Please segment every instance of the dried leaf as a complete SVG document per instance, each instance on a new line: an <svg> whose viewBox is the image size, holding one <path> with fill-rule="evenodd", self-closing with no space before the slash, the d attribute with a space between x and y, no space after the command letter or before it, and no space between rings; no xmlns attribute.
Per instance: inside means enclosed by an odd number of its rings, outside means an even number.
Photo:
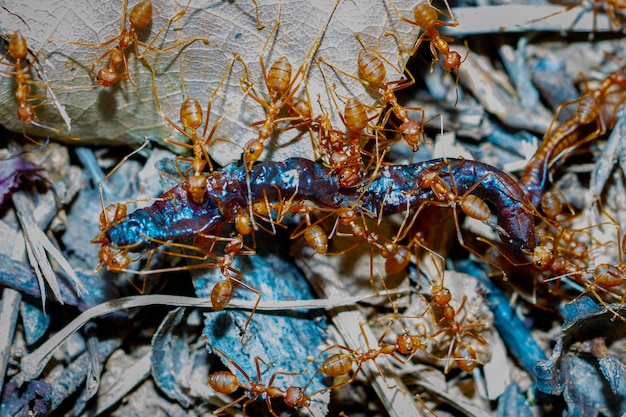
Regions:
<svg viewBox="0 0 626 417"><path fill-rule="evenodd" d="M48 330L51 320L51 316L44 313L40 306L32 304L26 300L23 300L20 304L20 313L24 331L25 338L27 345L31 346L43 337Z"/></svg>
<svg viewBox="0 0 626 417"><path fill-rule="evenodd" d="M189 352L189 347L184 333L185 325L184 321L185 315L185 308L178 308L168 313L155 334L152 340L152 346L151 365L152 373L155 382L164 393L171 399L177 401L184 407L188 408L193 402L191 398L185 393L181 383L181 372L190 367L189 362L190 357Z"/></svg>
<svg viewBox="0 0 626 417"><path fill-rule="evenodd" d="M577 356L569 353L564 356L560 367L559 378L563 385L563 395L567 405L567 412L562 415L571 416L586 416L595 415L620 416L625 412L624 391L624 385L616 395L607 387L608 383L600 372L596 365Z"/></svg>
<svg viewBox="0 0 626 417"><path fill-rule="evenodd" d="M164 49L197 37L208 38L209 46L200 41L162 53L148 52L145 58L156 73L155 82L164 113L177 124L182 101L187 97L194 97L205 105L225 74L226 78L212 105L211 123L228 113L225 120L221 121L214 138L226 138L231 142L218 142L212 155L222 164L238 159L242 148L247 141L258 136L257 128L248 125L265 119L265 108L242 92L239 82L245 71L240 62L233 64L233 52L237 53L249 64L250 80L265 100L266 89L258 59L262 56L267 68L283 54L290 60L295 75L318 36L323 35L317 54L340 69L358 78L356 56L362 47L353 35L360 32L368 46L379 51L393 65L401 69L408 56L393 36L384 36L387 31L396 31L405 45L412 45L419 33L414 27L399 20L398 14L384 2L340 2L334 12L335 2L331 0L320 2L263 0L259 6L260 18L267 28L258 31L253 2L246 1L207 3L192 1L183 17L166 28L154 43L153 48ZM97 61L114 43L99 47L69 43L100 44L115 38L120 30L122 7L120 2L99 3L97 7L85 1L73 2L59 0L44 2L10 0L0 12L0 26L7 35L19 29L43 63L49 85L71 118L72 128L70 135L78 137L85 143L140 143L146 136L159 141L173 132L156 111L150 69L129 52L127 61L134 88L128 80L121 80L116 87L104 88L96 85L95 72L108 64L108 58ZM0 77L0 123L12 130L63 137L53 132L22 125L15 115L14 81L7 75ZM336 100L349 94L369 106L375 105L379 93L368 90L357 80L324 68L329 84L337 84ZM326 112L336 112L335 106L317 65L313 62L305 81L299 85L298 96L304 96L306 87L316 113L318 97ZM153 23L138 33L141 40L149 43L175 14L184 10L182 5L163 0L154 2ZM281 135L279 149L267 156L273 159L283 159L287 156L313 156L311 139L305 138L289 143L303 132L293 129ZM37 108L41 123L55 129L62 129L65 123L55 107L47 105ZM411 16L411 1L393 1L404 16ZM401 76L388 66L388 78L393 81ZM45 94L44 88L33 85L33 94ZM27 25L15 16L29 16ZM271 32L278 17L279 23L276 32ZM336 126L342 126L341 121L335 116Z"/></svg>

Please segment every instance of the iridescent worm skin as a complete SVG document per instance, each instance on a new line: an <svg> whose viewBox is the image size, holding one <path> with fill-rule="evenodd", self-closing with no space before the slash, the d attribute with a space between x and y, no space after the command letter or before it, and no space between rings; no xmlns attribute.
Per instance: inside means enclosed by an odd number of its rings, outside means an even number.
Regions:
<svg viewBox="0 0 626 417"><path fill-rule="evenodd" d="M531 250L535 245L534 224L532 215L525 209L526 197L514 180L505 173L491 166L475 161L452 159L439 159L408 165L383 166L377 171L371 170L362 176L368 180L359 187L341 188L333 170L313 161L301 158L290 158L281 162L268 162L254 165L249 173L250 191L252 202L267 198L270 202L279 199L308 200L322 207L331 208L351 208L370 217L377 217L381 211L383 215L403 212L408 209L417 209L427 201L438 201L431 188L420 188L418 181L420 174L427 170L435 170L445 183L461 196L471 188L471 194L489 202L496 208L501 238L506 245L516 250ZM207 198L200 206L189 199L180 184L166 193L150 207L139 209L120 220L103 232L106 240L114 247L136 252L156 247L163 241L193 237L199 232L208 233L225 223L233 220L236 214L249 206L246 173L243 167L229 167L211 175L207 183Z"/></svg>
<svg viewBox="0 0 626 417"><path fill-rule="evenodd" d="M104 239L117 248L121 248L136 252L160 246L156 240L164 241L194 236L198 231L209 230L223 220L217 206L209 204L196 205L188 196L182 185L178 185L161 196L161 198L148 207L139 209L114 223L103 232Z"/></svg>

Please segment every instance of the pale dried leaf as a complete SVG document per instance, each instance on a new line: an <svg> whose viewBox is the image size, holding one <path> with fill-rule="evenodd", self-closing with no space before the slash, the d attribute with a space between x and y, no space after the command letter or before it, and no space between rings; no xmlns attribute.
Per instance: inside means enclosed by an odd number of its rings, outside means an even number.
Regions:
<svg viewBox="0 0 626 417"><path fill-rule="evenodd" d="M262 55L267 68L282 55L287 56L296 73L319 34L327 24L316 57L322 56L338 68L358 78L357 55L362 48L353 35L361 32L366 43L400 69L407 56L394 37L384 35L390 30L398 33L405 45L412 45L419 33L415 27L400 21L397 13L384 2L340 2L333 14L334 1L290 1L264 0L259 2L260 19L267 27L259 32L252 1L210 2L193 1L182 18L168 27L152 45L159 50L196 37L208 38L209 46L197 40L183 49L177 47L165 53L147 52L146 59L155 70L158 95L165 115L178 124L180 106L185 97L194 96L204 107L224 75L228 74L212 105L210 125L233 108L217 130L213 138L228 138L229 142L218 142L211 154L222 164L239 158L242 148L247 141L258 136L258 128L248 125L265 119L265 108L244 94L239 86L244 67L238 61L229 69L235 51L249 64L251 80L260 94L265 96L266 90L258 59ZM108 57L93 65L114 44L98 47L72 44L68 42L103 43L119 35L122 9L122 2L93 3L84 1L51 0L44 2L10 0L0 12L0 32L8 36L18 29L25 36L32 51L37 51L52 89L71 118L72 128L68 135L80 138L82 143L138 143L148 137L159 141L173 131L156 112L150 69L136 59L133 51L127 54L130 76L136 87L124 80L112 88L98 87L95 78L98 69L108 64ZM3 64L0 80L0 123L12 130L64 138L50 130L33 130L33 126L23 126L16 116L15 87L11 74L13 68ZM265 158L280 159L290 156L313 156L311 140L296 128L280 135L279 146L275 152L266 152ZM369 106L377 105L378 93L366 88L357 80L324 68L330 84L337 83L337 94L341 97L356 97ZM320 111L317 96L327 112L337 111L317 65L313 62L306 80L296 95L304 95L305 84L317 115ZM171 17L186 6L163 0L155 0L152 24L139 33L140 39L150 42ZM64 129L64 121L47 98L37 110L42 124L55 129ZM393 1L402 14L411 16L409 1ZM274 37L263 50L278 16L280 7L280 23ZM388 80L400 79L400 75L388 65ZM45 94L45 88L33 85L33 94ZM335 126L342 127L341 121L335 117Z"/></svg>

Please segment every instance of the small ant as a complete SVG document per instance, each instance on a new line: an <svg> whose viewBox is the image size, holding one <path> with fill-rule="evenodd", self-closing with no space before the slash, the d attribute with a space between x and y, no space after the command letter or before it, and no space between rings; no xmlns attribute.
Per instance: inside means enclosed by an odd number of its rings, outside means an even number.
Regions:
<svg viewBox="0 0 626 417"><path fill-rule="evenodd" d="M414 7L413 12L414 21L403 16L400 11L391 0L388 1L400 19L402 21L424 30L417 40L413 48L409 50L400 39L398 36L391 32L387 32L386 35L393 35L399 42L405 50L410 56L414 55L424 41L429 41L430 45L430 49L433 56L433 64L439 61L438 52L444 56L443 65L444 69L449 72L457 69L456 85L457 95L455 105L458 103L458 93L459 75L458 70L467 57L461 60L461 56L457 51L451 50L449 44L453 39L442 36L438 32L437 27L454 27L458 26L458 22L453 15L447 0L443 0L447 9L447 13L438 9L431 4L430 0L422 0L419 4ZM452 21L447 22L439 18L439 13Z"/></svg>
<svg viewBox="0 0 626 417"><path fill-rule="evenodd" d="M192 97L187 97L180 107L180 119L182 127L173 121L163 113L160 102L155 82L155 75L153 71L153 88L157 109L161 117L173 128L188 139L192 144L186 143L166 137L164 141L171 144L192 150L193 158L175 157L175 163L180 176L184 181L184 187L196 204L202 204L206 196L207 181L210 174L204 172L206 165L213 171L212 163L206 149L212 144L214 135L219 125L236 107L240 103L237 103L215 122L209 131L212 103L230 72L237 58L235 58L228 67L208 101L205 119L202 108L197 100ZM190 174L186 176L182 171L179 164L181 161L191 163ZM202 125L204 119L204 126L201 136L198 135L198 131Z"/></svg>
<svg viewBox="0 0 626 417"><path fill-rule="evenodd" d="M532 20L529 22L534 23L549 18L574 9L583 6L583 10L576 16L569 30L573 30L585 12L589 11L589 3L591 3L593 18L592 28L588 35L588 40L593 41L597 28L597 19L602 3L605 3L604 9L608 15L611 25L618 27L623 26L623 16L621 22L616 13L618 11L623 11L626 7L626 3L622 0L580 0L572 4L566 6L564 10L561 10L541 18Z"/></svg>
<svg viewBox="0 0 626 417"><path fill-rule="evenodd" d="M166 31L171 24L181 20L187 9L177 13L171 18L166 23L150 42L146 43L139 40L136 31L145 28L152 20L153 6L151 0L143 0L134 6L129 13L130 30L125 27L125 19L127 8L127 0L124 1L119 31L118 35L104 42L97 43L69 42L75 45L98 48L106 47L114 43L118 43L96 59L92 66L92 71L99 62L109 57L108 66L100 69L97 74L97 81L101 86L108 87L116 85L119 81L120 75L129 80L132 86L136 87L129 74L126 51L129 46L133 43L135 57L147 65L144 58L147 51L162 53L190 44L198 40L202 41L206 45L210 44L207 38L197 37L190 40L182 41L163 49L157 49L151 45ZM121 64L123 68L122 74L117 71ZM143 52L139 54L139 46L144 48Z"/></svg>
<svg viewBox="0 0 626 417"><path fill-rule="evenodd" d="M573 149L602 135L615 124L616 118L615 113L619 107L626 99L626 94L622 91L610 91L611 87L616 86L622 89L626 89L626 71L614 71L602 80L599 87L593 90L589 88L586 78L582 76L586 93L578 99L569 102L563 103L558 107L552 122L539 147L527 165L519 181L520 185L527 195L533 206L537 207L544 187L549 167L555 164L558 160L567 156ZM571 117L557 126L553 132L552 128L562 108L575 104L577 105L576 113ZM606 99L613 93L620 93L619 99L616 103ZM596 123L595 130L589 132L581 128L592 124Z"/></svg>
<svg viewBox="0 0 626 417"><path fill-rule="evenodd" d="M309 385L320 372L327 376L336 377L346 375L351 371L354 364L357 363L357 367L350 378L342 381L332 386L324 388L311 395L312 396L321 393L352 383L356 378L364 363L370 360L373 362L382 378L386 381L386 378L382 369L376 360L381 355L389 355L401 363L405 363L403 359L395 354L399 349L397 344L383 343L382 341L386 334L384 333L378 341L378 348L371 348L362 322L359 324L366 345L368 350L361 352L342 345L334 345L327 348L321 353L337 348L346 351L331 355L324 361L304 388L305 392ZM407 351L412 350L415 346L410 338L404 337L402 341L403 350Z"/></svg>
<svg viewBox="0 0 626 417"><path fill-rule="evenodd" d="M117 272L124 272L129 264L137 260L132 260L129 255L129 250L125 249L113 249L110 244L104 237L107 230L114 224L125 218L127 214L127 203L120 203L105 205L104 190L104 185L109 178L118 170L120 166L130 158L145 148L150 142L146 141L142 145L123 158L98 184L98 192L102 209L99 226L101 233L92 240L92 243L101 244L101 247L98 253L99 258L99 262L95 269L96 272L106 266L110 271Z"/></svg>
<svg viewBox="0 0 626 417"><path fill-rule="evenodd" d="M288 372L278 371L272 374L269 380L266 384L262 383L260 363L266 364L264 360L257 356L255 360L257 374L255 383L249 376L238 364L222 351L210 344L207 339L207 342L212 349L229 362L243 375L247 382L247 384L241 382L237 376L229 371L220 371L212 373L209 377L208 383L214 390L223 394L232 394L240 388L244 389L246 392L238 398L226 405L221 407L213 412L214 415L218 415L225 410L245 400L242 409L242 414L246 416L246 407L257 399L262 395L265 395L265 401L269 411L273 416L278 417L272 408L271 399L282 398L287 406L292 407L302 407L309 408L310 404L310 396L307 396L302 388L297 386L290 386L285 390L272 384L278 375L291 376L300 375L304 372Z"/></svg>
<svg viewBox="0 0 626 417"><path fill-rule="evenodd" d="M462 337L467 336L475 340L484 346L488 345L487 341L481 336L470 331L474 329L484 329L489 326L484 323L477 323L463 324L455 318L461 310L463 310L467 300L467 296L465 294L459 308L455 310L449 303L450 299L443 307L443 316L437 324L441 325L448 321L448 326L441 328L430 336L434 337L445 332L450 332L452 339L448 351L448 362L444 370L445 375L449 372L452 357L454 356L457 366L462 370L469 373L473 371L477 364L484 364L477 359L475 350L469 345L463 342Z"/></svg>
<svg viewBox="0 0 626 417"><path fill-rule="evenodd" d="M245 68L246 74L241 80L240 87L249 97L265 108L266 114L266 119L252 123L251 126L261 126L258 134L258 138L250 140L244 147L244 161L248 169L259 159L265 148L265 141L270 138L277 123L285 121L301 120L301 115L279 118L280 112L285 107L294 108L297 103L291 103L294 96L301 84L306 82L311 60L321 44L320 40L327 28L328 20L319 33L296 72L292 75L292 66L287 56L282 56L270 66L269 71L266 70L262 54L258 58L265 85L269 99L264 97L256 91L253 84L248 80L249 70L248 65L242 58L238 58ZM278 28L280 21L280 8L276 22L262 49L264 51ZM331 13L333 13L340 1L336 2Z"/></svg>
<svg viewBox="0 0 626 417"><path fill-rule="evenodd" d="M318 141L323 155L327 156L329 165L336 173L340 187L351 188L359 184L363 167L363 161L362 154L369 154L362 149L361 142L362 132L372 118L368 116L364 105L356 99L350 98L346 101L344 114L339 114L348 131L344 132L333 128L327 111L320 117ZM325 76L322 71L325 80Z"/></svg>
<svg viewBox="0 0 626 417"><path fill-rule="evenodd" d="M611 24L618 27L623 24L623 20L621 21L617 18L616 11L624 11L626 8L626 3L622 0L579 0L579 1L566 7L566 12L582 5L587 1L592 1L593 17L593 23L592 30L589 34L588 39L592 40L597 27L597 17L601 3L605 3L605 8L610 20ZM580 14L584 13L584 11Z"/></svg>
<svg viewBox="0 0 626 417"><path fill-rule="evenodd" d="M609 290L623 285L626 281L626 265L624 264L623 257L626 252L626 236L621 237L621 228L617 221L603 208L601 208L602 213L608 218L610 223L615 227L617 236L617 256L618 260L617 264L605 263L598 264L594 267L571 272L568 271L567 275L590 274L594 277L592 280L584 282L585 290L573 300L576 300L590 292L605 309L613 314L613 319L618 317L626 323L626 319L619 312L626 301L626 292L621 295L615 294ZM620 306L616 309L610 306L599 294L600 291L611 294L620 299ZM558 279L562 276L558 276L551 279Z"/></svg>
<svg viewBox="0 0 626 417"><path fill-rule="evenodd" d="M31 95L30 85L32 82L29 72L34 63L39 63L36 55L31 53L26 40L20 31L15 31L10 37L8 49L8 54L16 63L10 63L0 62L14 69L12 71L2 72L11 75L15 77L16 87L15 98L18 104L17 112L17 116L24 126L28 124L60 134L69 139L74 140L79 139L61 133L58 129L46 126L40 123L35 108L42 104L33 105L31 102L41 97ZM57 106L69 129L69 119L64 109L57 104ZM28 63L27 58L30 52L33 57L33 63ZM24 136L35 143L41 144L24 133ZM51 90L48 87L48 93L53 94ZM26 62L26 66L22 65Z"/></svg>
<svg viewBox="0 0 626 417"><path fill-rule="evenodd" d="M430 188L436 199L435 201L428 201L423 204L453 208L453 214L458 241L467 250L499 269L505 278L506 274L500 266L490 261L482 255L466 244L463 238L456 208L459 206L465 215L482 222L486 222L491 218L491 213L487 204L479 197L471 193L482 183L485 178L494 173L488 173L472 185L467 190L463 195L459 195L454 178L450 175L451 186L447 184L436 170L425 170L420 175L418 179L419 186L423 188Z"/></svg>
<svg viewBox="0 0 626 417"><path fill-rule="evenodd" d="M317 58L318 64L323 63L340 73L362 83L380 94L380 101L384 107L389 106L378 126L385 126L392 112L401 123L397 130L413 152L419 150L421 142L424 138L424 125L435 118L425 121L424 109L420 107L402 107L397 100L396 92L415 84L414 76L406 68L402 69L397 68L377 51L366 46L359 34L355 34L355 38L366 49L359 51L357 62L359 72L362 78L350 74L334 66L322 57ZM383 61L396 70L400 74L408 74L409 79L404 78L393 81L386 81L386 70ZM409 110L421 112L421 122L410 119L408 114ZM360 117L362 124L370 120L366 115ZM348 113L345 118L348 122Z"/></svg>

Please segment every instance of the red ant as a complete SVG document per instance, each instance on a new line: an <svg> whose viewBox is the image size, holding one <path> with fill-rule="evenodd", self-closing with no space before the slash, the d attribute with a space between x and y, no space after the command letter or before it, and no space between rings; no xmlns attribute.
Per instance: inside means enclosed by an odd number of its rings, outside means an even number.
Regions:
<svg viewBox="0 0 626 417"><path fill-rule="evenodd" d="M405 361L397 356L398 344L383 343L382 340L385 336L385 333L378 341L378 348L371 348L362 322L359 324L366 345L368 350L363 352L358 351L342 345L335 345L325 348L323 352L336 348L343 350L344 352L333 354L326 359L318 369L304 388L305 391L308 386L320 372L327 376L336 377L346 375L351 371L354 364L357 363L357 367L350 378L342 381L330 387L324 388L311 395L312 396L321 393L352 383L356 378L364 363L370 360L373 362L382 378L386 381L386 378L381 367L375 360L381 355L389 355L401 363ZM411 339L404 337L402 340L402 349L407 352L415 347Z"/></svg>
<svg viewBox="0 0 626 417"><path fill-rule="evenodd" d="M355 187L361 180L361 173L363 169L363 161L362 154L370 155L361 146L362 131L372 118L368 116L364 105L356 99L350 98L346 102L344 112L340 116L348 131L343 132L333 128L329 116L326 112L320 119L319 130L319 142L322 154L328 157L329 166L336 172L340 187L347 188Z"/></svg>
<svg viewBox="0 0 626 417"><path fill-rule="evenodd" d="M433 6L428 0L422 1L414 7L413 12L414 21L403 16L391 0L389 1L401 21L405 22L424 30L416 42L415 46L410 50L409 55L413 56L423 41L425 40L430 42L430 48L435 62L439 61L438 52L445 56L443 64L444 68L448 71L455 70L459 68L462 61L459 53L455 51L451 51L448 43L452 40L439 34L437 27L454 27L458 26L458 22L454 17L447 1L444 0L447 10L447 14ZM451 20L451 22L442 21L439 17L440 13Z"/></svg>
<svg viewBox="0 0 626 417"><path fill-rule="evenodd" d="M208 39L199 37L177 43L164 49L157 49L151 45L166 31L171 24L180 20L186 14L186 9L177 13L171 18L166 23L150 42L146 43L139 40L136 31L145 28L152 20L153 5L151 0L143 0L132 8L129 17L130 29L125 28L125 17L127 9L127 0L124 1L119 31L118 35L104 42L97 43L69 42L71 44L89 47L100 48L118 43L100 56L92 65L92 72L97 63L109 57L109 62L108 66L100 69L97 74L98 83L106 88L117 84L120 78L118 71L119 66L123 65L123 75L136 88L129 74L128 65L125 51L133 43L135 57L147 65L144 59L144 55L148 51L164 53L200 40L206 45L210 44ZM139 46L144 48L143 52L139 54Z"/></svg>
<svg viewBox="0 0 626 417"><path fill-rule="evenodd" d="M385 106L389 106L389 110L385 112L379 125L385 127L392 112L401 123L398 129L402 137L414 153L418 150L424 137L423 127L425 123L424 109L417 107L404 107L399 104L396 96L396 92L413 85L415 81L411 73L404 69L404 71L397 68L379 53L365 45L360 35L356 34L355 37L367 51L359 51L357 63L359 72L362 78L356 77L336 67L321 57L317 58L318 64L323 63L340 73L364 84L380 94L380 102ZM348 123L348 102L355 99L349 99L346 105L345 118L344 122L350 130L362 130L372 118L368 118L364 108L359 115L361 129L352 128ZM386 81L386 71L383 61L393 68L400 74L406 73L410 76L408 80L404 78L393 81ZM421 122L409 119L408 110L421 111Z"/></svg>
<svg viewBox="0 0 626 417"><path fill-rule="evenodd" d="M266 112L266 119L252 123L251 126L261 126L257 139L250 140L244 147L244 158L245 164L248 168L259 159L265 148L264 142L271 137L277 122L299 120L301 116L279 118L280 113L284 106L293 108L296 104L289 105L302 82L306 81L311 59L321 44L320 40L327 28L328 21L320 31L297 71L292 76L292 67L287 57L283 56L273 63L267 72L262 55L259 56L260 66L269 100L256 91L253 84L247 79L247 75L242 80L240 85L242 90L252 99L265 108ZM277 31L280 21L280 9L279 9L277 21L261 51L264 51L273 35ZM246 74L250 73L247 63L242 59L238 58L245 67ZM336 1L332 14L340 1Z"/></svg>
<svg viewBox="0 0 626 417"><path fill-rule="evenodd" d="M456 208L459 206L465 215L482 222L486 222L491 218L491 213L487 204L478 196L471 194L487 177L494 174L488 173L473 184L467 190L463 195L459 195L454 178L450 175L451 187L447 184L435 170L425 170L420 175L418 179L418 184L422 187L431 189L437 200L435 201L427 201L423 204L447 207L451 207L454 219L455 226L459 243L467 250L499 269L506 279L506 274L502 268L488 259L466 244L463 238Z"/></svg>
<svg viewBox="0 0 626 417"><path fill-rule="evenodd" d="M458 91L459 75L458 70L466 58L462 60L459 53L450 49L449 43L453 39L439 35L437 27L454 27L458 26L458 22L453 15L447 0L443 0L447 9L447 13L434 7L429 0L422 0L413 10L414 21L403 16L391 0L390 3L400 20L424 30L417 40L413 48L409 50L399 38L389 31L386 35L393 35L408 53L412 57L425 40L430 42L430 49L433 56L433 64L439 61L438 52L444 56L443 65L444 69L449 72L453 70L457 70L456 86L457 92L457 103L458 101ZM439 18L439 13L452 21L447 22Z"/></svg>
<svg viewBox="0 0 626 417"><path fill-rule="evenodd" d="M139 271L129 270L125 267L131 262L128 256L130 249L126 248L119 249L119 252L112 253L107 241L102 242L102 238L93 242L103 244L101 264L112 265L111 270L115 272L126 272L143 276L174 271L219 268L223 279L215 284L210 295L212 307L216 311L222 311L230 302L234 293L234 283L238 284L252 292L256 295L256 301L244 326L244 330L241 337L243 342L247 329L256 311L261 300L261 293L243 281L241 272L236 269L233 265L236 255L254 255L256 251L244 245L242 236L238 235L231 237L219 237L198 232L193 245L163 241L150 237L151 242L162 247L166 246L183 252L176 252L170 249L159 248L151 249L146 262L149 265L150 257L157 252L194 261L197 263L180 266ZM215 246L219 242L225 242L222 255L215 255ZM142 294L145 290L145 279L141 290L137 288ZM208 242L208 249L201 247ZM209 259L214 259L214 262L205 262Z"/></svg>
<svg viewBox="0 0 626 417"><path fill-rule="evenodd" d="M606 100L614 92L610 91L611 87L616 86L626 90L626 71L615 71L602 80L599 87L593 90L589 88L586 80L583 75L583 81L586 93L579 99L561 104L558 108L554 118L541 144L527 165L519 182L534 207L538 205L545 183L549 167L555 164L557 160L565 157L575 148L602 135L615 124L616 117L615 112L626 99L626 94L620 91L620 97L617 103ZM577 103L577 110L574 116L560 124L552 131L553 124L562 108ZM596 125L594 130L590 132L582 127L591 125L595 121Z"/></svg>
<svg viewBox="0 0 626 417"><path fill-rule="evenodd" d="M626 3L622 0L592 0L593 18L593 25L592 30L589 34L589 39L592 40L597 27L597 17L600 6L601 3L605 3L605 8L610 20L611 24L618 27L624 22L617 19L616 11L623 11L626 7ZM571 5L567 6L565 10L568 11L582 5L589 0L581 0Z"/></svg>
<svg viewBox="0 0 626 417"><path fill-rule="evenodd" d="M588 3L591 3L593 18L592 28L588 36L588 40L593 40L597 27L597 17L602 3L605 3L605 10L609 17L610 24L619 27L624 23L618 19L616 12L621 10L626 9L626 3L622 0L580 0L575 3L566 6L564 10L559 11L539 19L530 20L532 23L553 17L559 14L572 10L577 7L585 5L584 10L577 15L571 26L571 30L574 28L582 16L588 9Z"/></svg>
<svg viewBox="0 0 626 417"><path fill-rule="evenodd" d="M257 399L262 395L265 395L265 401L269 411L273 416L278 417L272 408L271 399L282 398L287 406L292 407L304 407L309 408L310 402L310 397L305 394L303 389L297 386L290 386L285 390L272 384L278 375L293 376L302 374L302 372L288 372L278 371L272 374L269 380L266 384L262 383L260 363L266 363L259 357L255 357L256 371L256 382L252 380L246 372L239 365L223 352L209 343L212 349L228 361L243 375L247 382L247 384L241 382L237 376L229 371L220 371L212 373L209 377L208 383L214 390L223 394L232 394L240 388L243 388L246 392L238 398L226 405L212 412L216 415L246 399L242 408L242 414L246 416L246 407Z"/></svg>
<svg viewBox="0 0 626 417"><path fill-rule="evenodd" d="M451 296L442 308L443 317L436 324L441 325L448 321L448 326L440 329L429 337L434 337L445 332L450 332L452 339L448 351L448 362L444 370L444 374L449 372L452 355L454 357L458 367L462 370L469 373L473 371L477 364L484 364L477 359L475 350L469 345L463 342L462 337L467 336L477 341L484 346L488 345L487 341L481 336L470 331L473 329L483 329L489 327L484 323L477 323L463 324L455 318L461 310L463 310L467 300L467 296L465 294L458 309L455 310L449 303Z"/></svg>
<svg viewBox="0 0 626 417"><path fill-rule="evenodd" d="M606 223L590 226L580 229L572 229L566 226L566 222L576 218L573 208L566 202L571 214L567 218L563 212L563 203L556 192L548 191L542 196L541 203L542 210L547 217L543 219L547 226L555 231L541 237L541 242L533 249L532 259L536 267L542 271L549 271L552 276L559 276L569 273L574 273L581 269L590 259L588 244L594 242L596 250L604 245L600 243L586 230L601 226ZM577 236L587 236L582 239Z"/></svg>
<svg viewBox="0 0 626 417"><path fill-rule="evenodd" d="M213 137L219 125L235 108L240 103L237 103L215 122L209 132L209 124L213 100L224 83L236 59L236 56L222 77L219 83L209 98L206 111L206 117L204 119L202 107L194 97L187 97L180 107L180 119L182 127L163 114L155 82L155 75L153 71L153 89L158 112L165 121L177 131L188 139L191 144L172 139L168 136L164 140L168 143L192 150L193 158L175 157L176 166L181 178L184 179L184 187L196 204L202 204L206 196L206 190L209 174L203 171L208 163L210 171L214 171L206 148L212 145ZM179 165L180 161L191 163L190 173L187 177L182 171ZM198 132L204 120L204 126L201 136Z"/></svg>
<svg viewBox="0 0 626 417"><path fill-rule="evenodd" d="M622 89L626 89L626 72L619 70L611 73L601 81L599 86L595 89L590 89L586 77L581 73L585 94L578 99L568 102L562 103L557 109L551 125L548 130L546 137L550 136L552 125L558 116L562 108L573 104L577 104L575 116L576 121L580 126L591 123L595 120L598 134L601 134L611 127L608 126L615 117L611 112L605 113L602 105L607 102L606 100L610 93L614 93L609 91L611 87L616 86ZM618 103L607 103L616 108L626 99L621 91L622 96ZM554 153L558 155L565 147L558 148L559 152Z"/></svg>
<svg viewBox="0 0 626 417"><path fill-rule="evenodd" d="M31 102L41 97L31 96L30 86L32 82L29 72L34 63L39 63L36 55L30 52L27 41L20 31L15 31L9 39L8 54L16 63L1 63L13 68L13 71L4 72L15 77L16 87L15 98L18 104L17 113L17 117L24 125L28 124L60 134L62 133L57 129L46 126L40 123L35 109L38 105L31 104ZM57 104L59 110L69 129L69 118L61 106ZM33 63L28 63L27 57L30 53L33 57ZM73 140L80 139L63 134L64 137ZM24 136L36 143L40 144L28 136L24 132ZM48 92L54 96L51 90L47 87ZM26 62L26 66L22 65Z"/></svg>
<svg viewBox="0 0 626 417"><path fill-rule="evenodd" d="M623 256L626 246L626 235L622 239L621 232L621 228L618 223L603 207L601 211L609 220L611 224L615 227L617 235L617 250L618 264L605 263L601 263L592 268L582 269L575 271L568 271L566 275L593 274L593 280L584 282L585 290L574 299L578 299L588 293L591 293L602 306L613 314L613 319L619 317L622 321L626 322L626 318L618 313L626 301L626 292L620 296L613 293L609 290L623 285L626 281L626 267L623 261ZM620 306L616 309L612 307L600 296L599 291L607 292L615 296L620 299ZM558 279L562 276L558 276L551 279Z"/></svg>
<svg viewBox="0 0 626 417"><path fill-rule="evenodd" d="M129 265L136 260L131 260L128 249L113 249L109 243L104 237L104 233L112 225L126 217L127 213L127 203L121 203L105 205L104 190L104 185L109 178L116 172L123 163L146 147L149 142L147 141L138 148L123 158L98 184L98 190L102 209L99 226L101 233L92 240L92 243L100 244L102 245L98 253L99 258L99 262L95 269L96 272L106 266L110 271L117 272L124 272Z"/></svg>

